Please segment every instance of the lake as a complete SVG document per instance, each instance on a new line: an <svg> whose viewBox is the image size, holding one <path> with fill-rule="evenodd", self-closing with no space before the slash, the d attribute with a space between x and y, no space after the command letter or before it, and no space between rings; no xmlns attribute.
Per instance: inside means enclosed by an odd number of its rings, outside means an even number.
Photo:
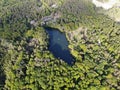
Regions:
<svg viewBox="0 0 120 90"><path fill-rule="evenodd" d="M49 47L48 48L50 51L56 58L61 59L66 62L70 65L74 64L75 61L73 57L70 53L68 46L69 43L68 42L66 37L64 33L63 33L58 30L51 28L45 28L46 31L49 37Z"/></svg>

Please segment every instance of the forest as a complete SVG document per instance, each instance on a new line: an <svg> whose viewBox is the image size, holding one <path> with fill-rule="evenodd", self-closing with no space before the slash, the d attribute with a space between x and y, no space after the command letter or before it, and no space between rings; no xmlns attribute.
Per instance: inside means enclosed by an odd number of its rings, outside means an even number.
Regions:
<svg viewBox="0 0 120 90"><path fill-rule="evenodd" d="M95 7L90 0L0 0L0 90L120 90L120 30L120 23L115 21L107 16L101 13L96 12L101 8L95 8ZM45 31L45 27L56 28L61 32L65 33L66 36L69 43L69 47L71 54L75 59L74 65L70 65L65 62L64 61L54 57L54 55L48 50L49 42L49 37Z"/></svg>

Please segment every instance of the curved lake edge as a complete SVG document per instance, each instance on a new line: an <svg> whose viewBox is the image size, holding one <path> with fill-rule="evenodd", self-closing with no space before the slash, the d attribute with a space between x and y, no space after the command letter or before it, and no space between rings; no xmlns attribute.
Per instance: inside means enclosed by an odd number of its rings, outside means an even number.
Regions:
<svg viewBox="0 0 120 90"><path fill-rule="evenodd" d="M74 56L71 54L70 48L68 46L70 44L66 35L65 32L63 32L56 28L53 27L45 26L43 27L48 36L48 49L50 52L52 52L53 55L54 55L55 58L57 58L57 59L61 59L66 62L67 64L69 64L69 65L74 65L75 64L75 59ZM66 50L65 51L62 50L63 52L61 52L63 56L62 56L62 58L61 58L61 55L60 58L57 55L55 55L56 53L55 53L50 48L51 47L51 43L50 41L53 36L52 37L50 37L50 33L49 32L56 32L59 33L59 34L64 35L62 37L65 37L63 39L65 39L65 43L66 43ZM58 46L58 48L61 48L62 46L58 44L55 44L56 46L55 47ZM70 60L66 60L64 58L66 58L66 57L71 59ZM67 55L65 57L63 57L65 53L66 54L67 53ZM58 37L60 36L58 35ZM57 53L60 52L59 51ZM53 43L53 42L52 42ZM68 57L67 56L68 56Z"/></svg>

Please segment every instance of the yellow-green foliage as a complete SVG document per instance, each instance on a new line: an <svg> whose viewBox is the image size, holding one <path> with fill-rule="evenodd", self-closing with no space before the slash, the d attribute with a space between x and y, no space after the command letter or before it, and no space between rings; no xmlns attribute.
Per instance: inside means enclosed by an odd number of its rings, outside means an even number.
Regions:
<svg viewBox="0 0 120 90"><path fill-rule="evenodd" d="M15 90L75 90L120 90L120 72L119 74L120 66L120 25L109 18L101 14L96 13L94 6L89 0L16 0L1 0L0 3L0 89ZM61 29L66 35L70 34L74 36L71 39L68 35L67 38L69 42L69 46L71 53L74 57L76 61L72 67L63 61L56 59L51 53L48 49L48 37L45 31L41 25L41 20L43 17L55 15L54 14L59 12L60 16L55 22L50 21L45 25L47 26ZM50 5L55 3L59 7L52 9ZM31 21L37 23L36 25L30 24Z"/></svg>

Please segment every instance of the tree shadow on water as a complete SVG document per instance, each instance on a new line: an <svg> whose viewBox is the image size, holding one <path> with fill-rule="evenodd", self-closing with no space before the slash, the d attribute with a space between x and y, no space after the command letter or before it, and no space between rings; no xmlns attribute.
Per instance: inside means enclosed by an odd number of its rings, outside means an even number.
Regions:
<svg viewBox="0 0 120 90"><path fill-rule="evenodd" d="M61 59L70 65L73 65L75 61L75 60L72 55L71 55L69 50L67 49L62 49L62 48L59 44L55 43L55 44L51 46L52 45L49 45L49 49L53 54L56 58L60 58Z"/></svg>

